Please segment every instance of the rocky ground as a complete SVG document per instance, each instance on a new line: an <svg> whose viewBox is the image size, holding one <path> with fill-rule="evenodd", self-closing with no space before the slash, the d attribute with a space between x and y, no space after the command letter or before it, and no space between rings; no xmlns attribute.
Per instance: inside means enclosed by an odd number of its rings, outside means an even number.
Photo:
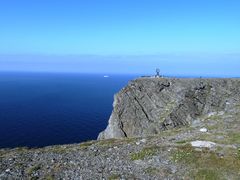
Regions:
<svg viewBox="0 0 240 180"><path fill-rule="evenodd" d="M212 180L227 179L240 179L240 79L182 79L160 78L141 78L131 82L115 96L114 107L108 126L105 131L100 134L98 141L91 141L79 144L53 146L37 149L31 149L21 148L0 150L0 179L94 179L192 179L208 179ZM121 139L107 139L112 137Z"/></svg>
<svg viewBox="0 0 240 180"><path fill-rule="evenodd" d="M79 144L57 146L53 146L37 149L28 149L24 148L10 149L4 149L0 150L0 179L78 179L200 179L240 179L240 112L235 111L231 114L222 112L214 112L205 116L198 118L189 125L181 128L164 131L157 135L153 136L137 138L112 139L97 141L91 141Z"/></svg>

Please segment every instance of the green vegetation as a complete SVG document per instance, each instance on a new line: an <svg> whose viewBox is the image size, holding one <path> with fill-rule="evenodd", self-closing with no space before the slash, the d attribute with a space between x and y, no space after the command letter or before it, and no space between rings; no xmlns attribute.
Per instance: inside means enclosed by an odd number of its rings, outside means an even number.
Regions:
<svg viewBox="0 0 240 180"><path fill-rule="evenodd" d="M162 131L157 135L155 136L158 137L166 137L175 136L180 133L194 130L194 128L189 126L184 126L182 127L178 127Z"/></svg>
<svg viewBox="0 0 240 180"><path fill-rule="evenodd" d="M110 180L115 180L120 179L120 175L116 174L113 174L107 178Z"/></svg>
<svg viewBox="0 0 240 180"><path fill-rule="evenodd" d="M194 150L191 145L188 144L188 145L178 147L178 150L175 152L174 153L172 157L173 161L176 162L183 161L187 163L190 163L188 162L193 160L194 162L193 154Z"/></svg>
<svg viewBox="0 0 240 180"><path fill-rule="evenodd" d="M81 149L85 149L92 145L96 143L96 141L86 141L88 142L81 143L80 146Z"/></svg>
<svg viewBox="0 0 240 180"><path fill-rule="evenodd" d="M0 151L0 157L3 157L6 153L7 155L7 151L1 150Z"/></svg>
<svg viewBox="0 0 240 180"><path fill-rule="evenodd" d="M233 132L228 134L229 137L229 141L232 143L240 144L240 133L238 132Z"/></svg>
<svg viewBox="0 0 240 180"><path fill-rule="evenodd" d="M158 173L160 171L156 168L152 167L147 167L149 168L145 169L145 173L152 175L154 175Z"/></svg>
<svg viewBox="0 0 240 180"><path fill-rule="evenodd" d="M52 148L51 149L50 151L54 153L61 154L63 154L67 152L68 150L68 148L60 146L56 146Z"/></svg>
<svg viewBox="0 0 240 180"><path fill-rule="evenodd" d="M131 160L143 160L145 157L154 156L158 150L159 147L155 146L151 147L144 148L139 152L135 153L131 153L130 158L131 156Z"/></svg>
<svg viewBox="0 0 240 180"><path fill-rule="evenodd" d="M23 152L29 150L29 148L25 147L18 147L14 149L19 152Z"/></svg>
<svg viewBox="0 0 240 180"><path fill-rule="evenodd" d="M206 120L217 120L215 121L220 120L222 119L222 115L217 114L213 114L215 115L212 115L206 118Z"/></svg>
<svg viewBox="0 0 240 180"><path fill-rule="evenodd" d="M177 146L175 150L172 154L172 160L176 163L182 163L189 167L190 169L190 175L196 179L220 179L223 177L227 178L229 173L230 174L235 176L239 176L240 170L240 159L236 156L233 149L226 152L229 152L227 153L222 156L218 155L218 153L208 150L210 149L205 148L200 151L195 150L191 145L187 144L188 145ZM208 167L208 169L204 168Z"/></svg>
<svg viewBox="0 0 240 180"><path fill-rule="evenodd" d="M27 172L28 175L30 176L36 172L37 171L41 169L41 165L40 164L36 164L38 165L35 165L29 168Z"/></svg>
<svg viewBox="0 0 240 180"><path fill-rule="evenodd" d="M238 109L240 109L240 104L236 104L235 108L236 107Z"/></svg>
<svg viewBox="0 0 240 180"><path fill-rule="evenodd" d="M54 176L55 175L49 174L43 178L46 180L54 180Z"/></svg>
<svg viewBox="0 0 240 180"><path fill-rule="evenodd" d="M109 139L105 140L102 140L97 143L99 145L105 147L105 146L110 147L108 146L113 146L118 143L119 140L115 139Z"/></svg>
<svg viewBox="0 0 240 180"><path fill-rule="evenodd" d="M208 125L206 126L209 131L214 130L220 129L221 127L219 126L222 126L218 123L210 125Z"/></svg>
<svg viewBox="0 0 240 180"><path fill-rule="evenodd" d="M184 144L188 142L185 140L180 140L182 141L178 141L175 143L180 144Z"/></svg>
<svg viewBox="0 0 240 180"><path fill-rule="evenodd" d="M200 169L196 174L195 176L194 174L194 179L197 180L217 180L221 179L221 178L218 173L214 170L208 169Z"/></svg>
<svg viewBox="0 0 240 180"><path fill-rule="evenodd" d="M16 164L15 162L15 166L18 168L21 168L25 165L21 162L17 162Z"/></svg>
<svg viewBox="0 0 240 180"><path fill-rule="evenodd" d="M238 148L237 153L237 157L240 161L240 148Z"/></svg>
<svg viewBox="0 0 240 180"><path fill-rule="evenodd" d="M136 138L126 138L124 139L112 139L102 140L97 143L97 145L104 147L112 147L116 145L119 145L128 143L132 143L136 141Z"/></svg>
<svg viewBox="0 0 240 180"><path fill-rule="evenodd" d="M198 139L201 140L211 141L221 144L229 145L232 144L240 144L240 134L239 132L227 131L220 131L218 132L217 132L209 134L205 133L200 135ZM218 137L222 137L223 138L218 138Z"/></svg>

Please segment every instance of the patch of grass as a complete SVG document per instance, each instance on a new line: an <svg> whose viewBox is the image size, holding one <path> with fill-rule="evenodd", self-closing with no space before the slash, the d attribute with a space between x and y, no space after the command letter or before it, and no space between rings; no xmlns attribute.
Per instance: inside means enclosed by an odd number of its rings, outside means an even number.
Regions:
<svg viewBox="0 0 240 180"><path fill-rule="evenodd" d="M172 160L176 163L182 163L186 165L190 170L189 171L193 177L200 177L197 179L204 179L205 176L207 180L208 179L212 179L216 178L216 174L220 176L218 177L223 177L228 178L229 173L230 174L236 177L238 177L240 172L240 159L236 157L236 150L234 155L233 151L228 151L228 155L227 153L223 156L219 156L216 152L210 151L210 150L206 148L199 151L195 150L190 144L188 145L184 145L176 147L176 149L172 154ZM207 170L204 168L209 167Z"/></svg>
<svg viewBox="0 0 240 180"><path fill-rule="evenodd" d="M1 157L5 156L8 152L5 150L0 150L0 157Z"/></svg>
<svg viewBox="0 0 240 180"><path fill-rule="evenodd" d="M234 133L234 130L231 131L227 131L220 133L208 134L204 134L200 136L201 140L215 141L216 142L222 144L240 144L240 132L237 132L236 129ZM223 138L221 139L215 138L218 136L223 136Z"/></svg>
<svg viewBox="0 0 240 180"><path fill-rule="evenodd" d="M112 146L116 144L118 144L116 143L120 140L114 139L108 139L106 140L102 140L97 143L98 145L103 146Z"/></svg>
<svg viewBox="0 0 240 180"><path fill-rule="evenodd" d="M126 144L127 143L131 143L136 141L136 138L125 138L123 139L112 139L102 140L97 143L97 145L104 147L112 147L116 145Z"/></svg>
<svg viewBox="0 0 240 180"><path fill-rule="evenodd" d="M171 168L167 167L162 167L163 166L159 167L155 168L157 167L149 167L144 170L145 173L150 175L153 176L160 177L158 176L162 177L166 177L170 175L171 173L172 175L172 171Z"/></svg>
<svg viewBox="0 0 240 180"><path fill-rule="evenodd" d="M66 147L58 146L54 146L56 147L51 148L51 150L53 153L62 154L66 153L68 150Z"/></svg>
<svg viewBox="0 0 240 180"><path fill-rule="evenodd" d="M222 119L222 115L216 114L212 114L214 115L208 116L207 115L206 120L212 120L217 121Z"/></svg>
<svg viewBox="0 0 240 180"><path fill-rule="evenodd" d="M238 148L237 153L237 157L240 161L240 148Z"/></svg>
<svg viewBox="0 0 240 180"><path fill-rule="evenodd" d="M54 180L54 175L50 174L49 174L45 176L44 179L45 180Z"/></svg>
<svg viewBox="0 0 240 180"><path fill-rule="evenodd" d="M17 168L22 168L24 164L22 162L18 162L14 164Z"/></svg>
<svg viewBox="0 0 240 180"><path fill-rule="evenodd" d="M16 147L18 148L13 149L14 151L20 154L21 153L23 153L29 151L30 149L26 147ZM9 152L11 152L10 150Z"/></svg>
<svg viewBox="0 0 240 180"><path fill-rule="evenodd" d="M177 127L173 128L174 127L169 127L169 129L161 131L158 135L158 137L166 137L175 136L180 133L194 130L194 128L190 126L186 125L186 126Z"/></svg>
<svg viewBox="0 0 240 180"><path fill-rule="evenodd" d="M19 152L28 150L30 148L24 147L18 147L14 149Z"/></svg>
<svg viewBox="0 0 240 180"><path fill-rule="evenodd" d="M27 172L28 175L32 175L33 174L37 171L41 169L41 165L40 164L36 164L38 165L35 165L29 168Z"/></svg>
<svg viewBox="0 0 240 180"><path fill-rule="evenodd" d="M131 160L143 160L145 157L154 156L158 150L158 147L154 147L156 146L152 147L148 147L144 148L139 152L135 153L131 153L130 156Z"/></svg>
<svg viewBox="0 0 240 180"><path fill-rule="evenodd" d="M96 143L95 141L86 141L88 142L81 143L80 146L81 149L85 149L92 145Z"/></svg>
<svg viewBox="0 0 240 180"><path fill-rule="evenodd" d="M224 144L226 145L231 144L231 143L226 133L227 132L217 132L213 133L204 133L200 135L198 139L201 140L206 141L210 141L220 144ZM219 138L220 137L222 138Z"/></svg>
<svg viewBox="0 0 240 180"><path fill-rule="evenodd" d="M149 167L145 169L144 172L151 175L155 175L158 174L159 170L157 168L151 167Z"/></svg>
<svg viewBox="0 0 240 180"><path fill-rule="evenodd" d="M57 173L61 171L62 164L61 163L57 163L53 165L53 172L56 173Z"/></svg>
<svg viewBox="0 0 240 180"><path fill-rule="evenodd" d="M188 142L185 140L180 140L182 141L178 141L175 143L180 144L184 144Z"/></svg>
<svg viewBox="0 0 240 180"><path fill-rule="evenodd" d="M110 180L116 180L120 179L120 175L117 174L113 174L107 178Z"/></svg>
<svg viewBox="0 0 240 180"><path fill-rule="evenodd" d="M200 169L196 174L195 176L194 174L194 179L197 180L217 180L221 179L221 178L217 172L213 170L209 169Z"/></svg>
<svg viewBox="0 0 240 180"><path fill-rule="evenodd" d="M235 107L238 109L240 109L240 104L236 104Z"/></svg>
<svg viewBox="0 0 240 180"><path fill-rule="evenodd" d="M31 177L30 180L38 180L40 178L35 176L33 177Z"/></svg>
<svg viewBox="0 0 240 180"><path fill-rule="evenodd" d="M229 138L229 141L232 143L240 144L240 133L238 132L232 132L234 133L230 133L228 134Z"/></svg>
<svg viewBox="0 0 240 180"><path fill-rule="evenodd" d="M178 147L178 150L177 151L173 153L172 158L173 161L176 162L182 161L187 162L187 163L193 159L193 156L194 150L190 144L187 145Z"/></svg>
<svg viewBox="0 0 240 180"><path fill-rule="evenodd" d="M186 127L181 127L183 128L174 128L173 130L173 128L161 131L158 135L160 137L165 137L174 136L179 133L185 130Z"/></svg>

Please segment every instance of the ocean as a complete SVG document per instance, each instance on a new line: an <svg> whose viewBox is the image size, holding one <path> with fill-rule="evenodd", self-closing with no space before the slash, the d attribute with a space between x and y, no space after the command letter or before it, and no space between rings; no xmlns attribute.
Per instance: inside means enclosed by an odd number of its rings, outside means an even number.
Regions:
<svg viewBox="0 0 240 180"><path fill-rule="evenodd" d="M106 128L112 109L113 97L118 91L128 83L128 81L137 77L136 75L114 75L106 76L99 74L92 75L92 74L43 73L0 73L0 148L27 147L41 147L51 145L76 143L96 139L99 133Z"/></svg>

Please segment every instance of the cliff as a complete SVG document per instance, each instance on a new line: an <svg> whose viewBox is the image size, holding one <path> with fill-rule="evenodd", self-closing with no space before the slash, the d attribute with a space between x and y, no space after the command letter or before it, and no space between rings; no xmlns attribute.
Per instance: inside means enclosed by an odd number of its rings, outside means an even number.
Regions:
<svg viewBox="0 0 240 180"><path fill-rule="evenodd" d="M240 79L195 79L141 78L132 81L115 96L113 113L110 118L108 128L98 137L104 140L90 141L79 144L63 145L32 149L23 148L9 149L0 149L0 179L45 179L49 180L56 179L134 179L169 179L173 180L186 179L207 180L230 179L234 180L240 178L240 116ZM105 139L114 137L116 139Z"/></svg>
<svg viewBox="0 0 240 180"><path fill-rule="evenodd" d="M147 136L161 133L164 130L188 125L208 115L222 113L222 114L233 113L237 110L240 100L240 79L207 79L197 78L193 79L161 78L140 78L132 81L117 94L114 96L113 110L106 130L99 134L98 140L100 139Z"/></svg>

